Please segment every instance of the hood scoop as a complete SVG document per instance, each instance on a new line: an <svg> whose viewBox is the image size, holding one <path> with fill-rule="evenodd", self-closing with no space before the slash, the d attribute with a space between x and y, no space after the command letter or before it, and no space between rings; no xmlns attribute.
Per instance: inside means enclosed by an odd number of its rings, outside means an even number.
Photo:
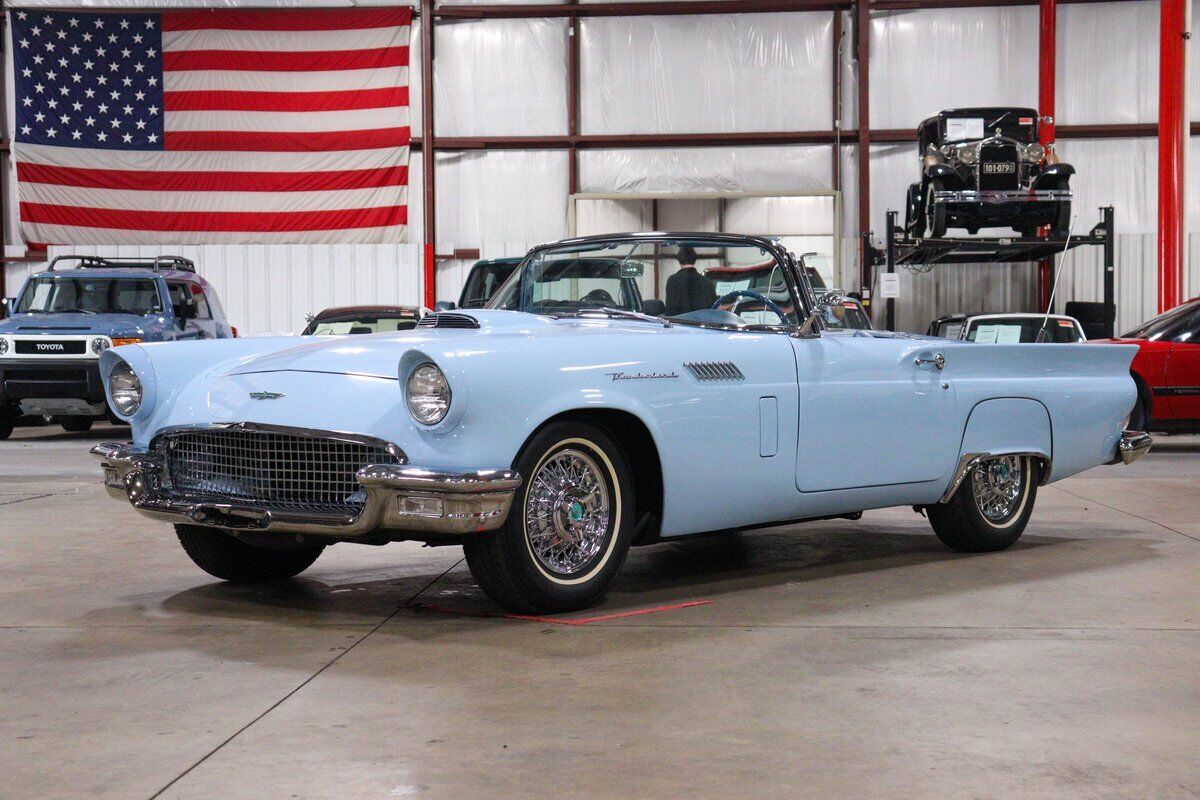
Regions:
<svg viewBox="0 0 1200 800"><path fill-rule="evenodd" d="M25 325L19 325L16 330L25 331L54 331L58 332L71 331L88 331L91 329L87 326L47 326Z"/></svg>
<svg viewBox="0 0 1200 800"><path fill-rule="evenodd" d="M449 312L437 312L423 317L418 323L417 328L448 329L480 329L481 325L476 318L466 314Z"/></svg>

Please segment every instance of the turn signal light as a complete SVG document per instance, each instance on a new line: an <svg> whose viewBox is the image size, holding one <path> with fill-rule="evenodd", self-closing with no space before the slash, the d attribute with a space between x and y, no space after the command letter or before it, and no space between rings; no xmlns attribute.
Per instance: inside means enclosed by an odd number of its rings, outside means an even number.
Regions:
<svg viewBox="0 0 1200 800"><path fill-rule="evenodd" d="M112 338L112 346L115 347L131 344L140 344L143 340L140 338Z"/></svg>

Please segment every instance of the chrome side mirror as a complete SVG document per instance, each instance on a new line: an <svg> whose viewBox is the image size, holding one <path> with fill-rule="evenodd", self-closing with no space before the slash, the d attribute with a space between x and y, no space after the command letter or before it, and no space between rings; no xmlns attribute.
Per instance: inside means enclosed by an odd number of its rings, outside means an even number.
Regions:
<svg viewBox="0 0 1200 800"><path fill-rule="evenodd" d="M818 319L832 323L839 321L845 316L844 304L847 298L831 292L821 296L808 316L797 332L798 336L819 336L819 331L816 326Z"/></svg>

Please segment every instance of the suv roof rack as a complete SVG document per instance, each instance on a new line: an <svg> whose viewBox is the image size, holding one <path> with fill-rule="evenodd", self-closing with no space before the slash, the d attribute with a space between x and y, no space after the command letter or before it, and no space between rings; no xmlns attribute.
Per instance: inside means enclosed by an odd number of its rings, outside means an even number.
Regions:
<svg viewBox="0 0 1200 800"><path fill-rule="evenodd" d="M196 268L192 260L178 256L164 255L149 257L131 257L109 258L87 255L62 255L54 258L47 269L52 272L60 262L78 262L77 268L150 268L155 271L166 270L175 270L196 273Z"/></svg>

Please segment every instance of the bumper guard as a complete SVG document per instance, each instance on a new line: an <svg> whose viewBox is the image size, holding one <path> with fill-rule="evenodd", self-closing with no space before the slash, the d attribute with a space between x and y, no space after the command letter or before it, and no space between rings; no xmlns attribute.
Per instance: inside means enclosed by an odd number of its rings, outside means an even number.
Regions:
<svg viewBox="0 0 1200 800"><path fill-rule="evenodd" d="M1113 459L1108 463L1113 464L1131 464L1149 452L1153 442L1152 438L1148 433L1141 431L1127 431L1122 431Z"/></svg>
<svg viewBox="0 0 1200 800"><path fill-rule="evenodd" d="M352 539L389 531L407 535L399 538L421 539L423 533L429 536L460 535L493 530L504 524L522 478L513 470L481 470L470 472L445 472L398 465L369 465L355 473L366 498L362 509L357 515L275 508L255 503L221 503L188 496L167 487L164 456L126 443L102 443L90 450L103 466L105 487L112 496L128 500L135 509L148 517L174 523L188 523L237 530L323 535L339 539Z"/></svg>

